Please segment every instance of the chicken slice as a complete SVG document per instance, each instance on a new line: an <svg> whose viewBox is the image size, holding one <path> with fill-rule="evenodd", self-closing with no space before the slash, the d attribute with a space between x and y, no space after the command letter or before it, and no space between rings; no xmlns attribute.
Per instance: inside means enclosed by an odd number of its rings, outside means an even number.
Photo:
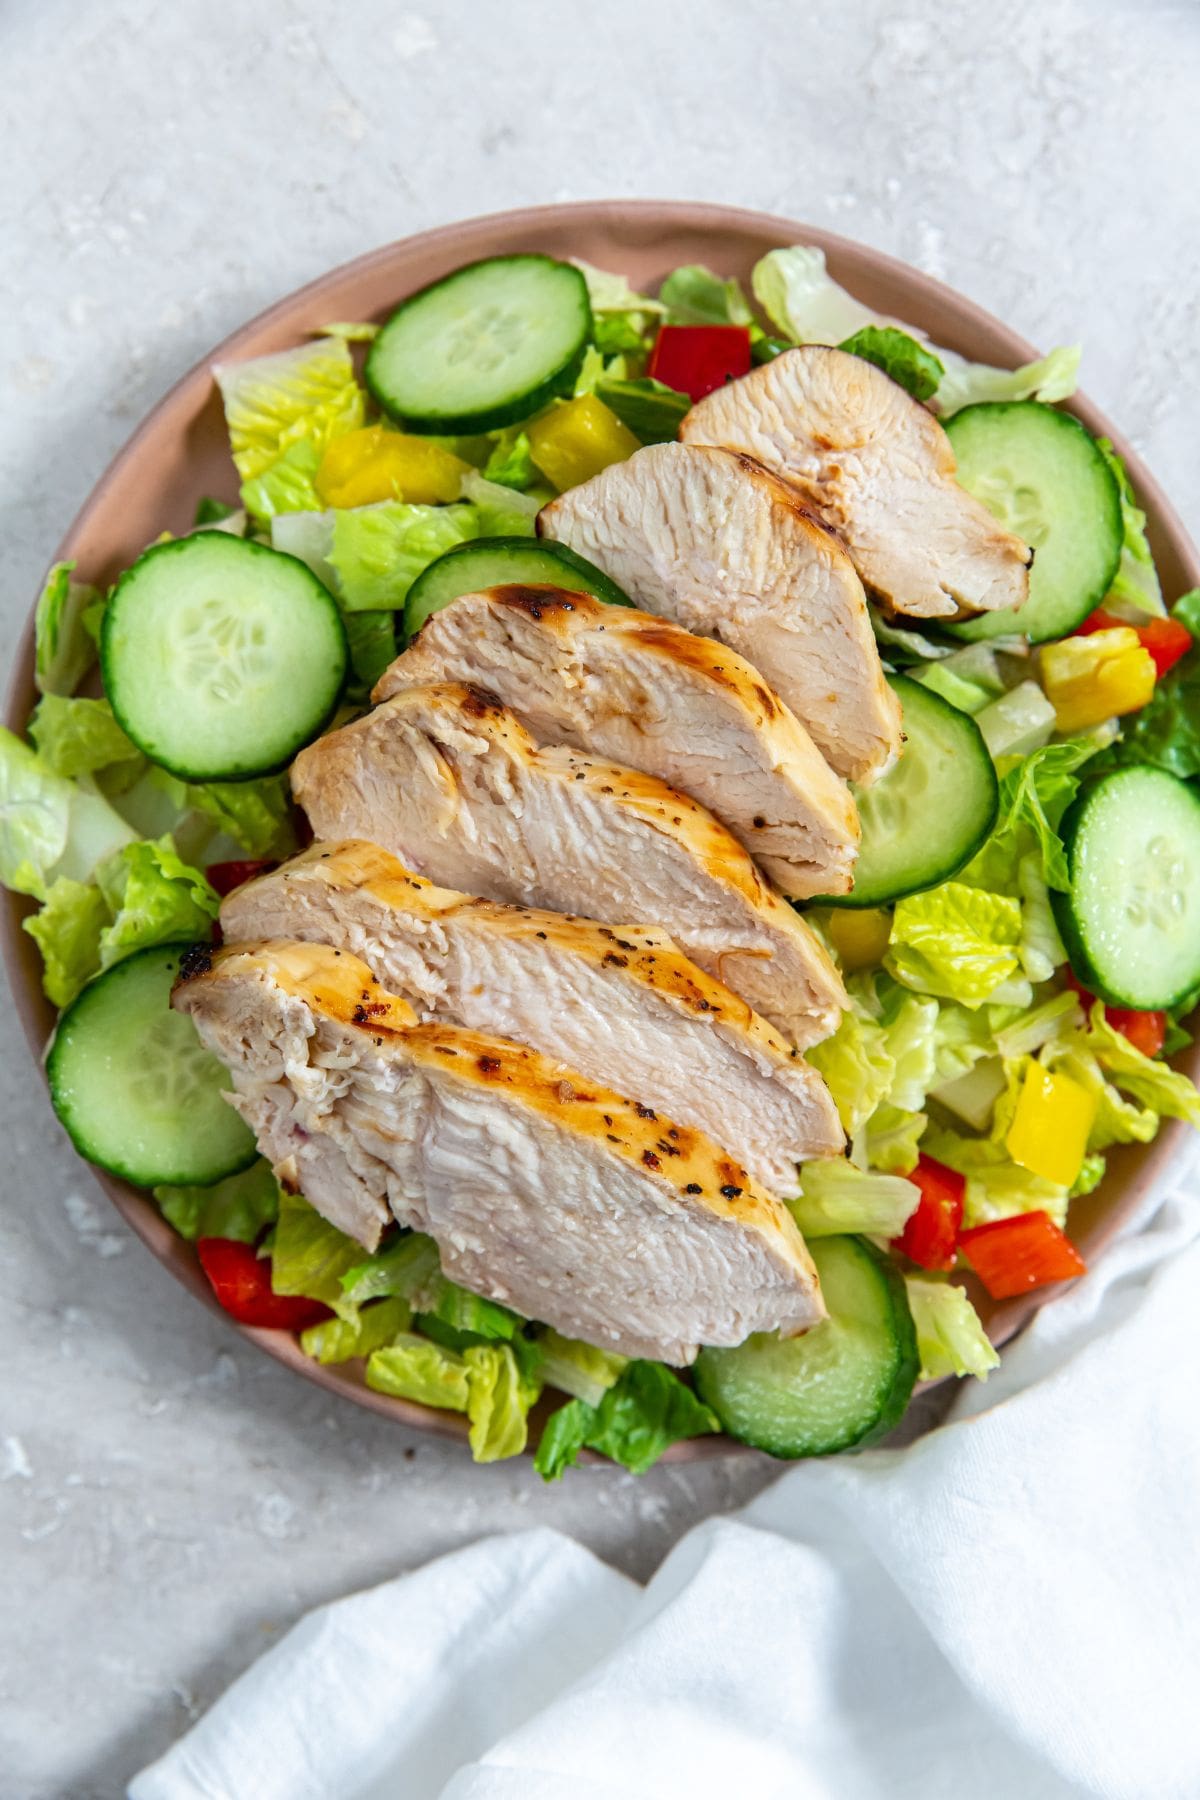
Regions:
<svg viewBox="0 0 1200 1800"><path fill-rule="evenodd" d="M438 884L504 901L582 915L614 926L637 920L662 927L691 958L739 994L802 1049L833 1032L847 999L837 970L815 935L767 883L741 845L704 808L655 779L556 745L539 749L515 715L483 691L459 683L405 690L370 714L315 741L293 765L292 788L320 839L363 838L379 843Z"/></svg>
<svg viewBox="0 0 1200 1800"><path fill-rule="evenodd" d="M373 843L316 844L294 861L236 890L220 909L225 942L289 938L340 946L363 959L386 988L429 1016L524 1043L704 1133L734 1153L756 1180L786 1196L795 1192L797 1162L841 1151L843 1136L828 1088L794 1049L743 1001L681 953L665 933L653 927L616 927L546 911L507 906L432 885Z"/></svg>
<svg viewBox="0 0 1200 1800"><path fill-rule="evenodd" d="M859 834L857 810L847 787L830 769L802 726L738 654L650 614L601 604L590 596L543 586L513 586L460 597L428 619L415 640L381 677L373 697L384 700L406 687L445 680L475 681L518 712L541 742L559 741L658 777L701 802L741 840L782 890L793 897L845 892L851 885Z"/></svg>
<svg viewBox="0 0 1200 1800"><path fill-rule="evenodd" d="M685 443L719 445L750 455L792 482L825 525L840 534L865 585L896 611L918 617L951 617L961 613L1015 608L1027 598L1031 551L955 480L955 458L946 433L933 414L876 366L845 351L807 344L791 350L701 400L684 418L680 435Z"/></svg>
<svg viewBox="0 0 1200 1800"><path fill-rule="evenodd" d="M579 551L620 584L638 603L696 633L718 639L747 659L805 726L833 770L861 784L879 777L898 755L901 741L899 706L884 677L860 579L843 545L803 507L796 489L749 457L711 445L664 443L643 449L551 502L538 516L539 533Z"/></svg>
<svg viewBox="0 0 1200 1800"><path fill-rule="evenodd" d="M788 1210L701 1133L661 1118L529 1048L440 1022L414 1023L410 1007L384 991L359 959L323 945L274 943L193 959L174 991L174 1005L192 1017L203 1041L231 1070L234 1104L254 1131L263 1155L338 1225L372 1206L435 1238L450 1277L537 1320L622 1354L687 1363L702 1343L734 1345L756 1330L803 1331L824 1316L816 1273ZM359 1234L371 1248L378 1232Z"/></svg>

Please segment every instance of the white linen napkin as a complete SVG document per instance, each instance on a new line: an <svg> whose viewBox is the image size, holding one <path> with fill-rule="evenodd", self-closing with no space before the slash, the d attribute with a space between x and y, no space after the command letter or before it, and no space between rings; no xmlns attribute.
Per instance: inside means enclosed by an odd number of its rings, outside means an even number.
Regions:
<svg viewBox="0 0 1200 1800"><path fill-rule="evenodd" d="M986 1386L964 1383L948 1423L908 1448L797 1465L737 1518L712 1520L687 1535L644 1591L553 1530L494 1538L311 1614L243 1676L179 1744L132 1782L130 1800L660 1800L777 1800L1061 1800L1067 1796L1193 1800L1200 1794L1200 1407L1197 1396L1200 1194L1183 1179L1152 1211L1147 1229L1111 1248L1094 1271L1036 1318Z"/></svg>

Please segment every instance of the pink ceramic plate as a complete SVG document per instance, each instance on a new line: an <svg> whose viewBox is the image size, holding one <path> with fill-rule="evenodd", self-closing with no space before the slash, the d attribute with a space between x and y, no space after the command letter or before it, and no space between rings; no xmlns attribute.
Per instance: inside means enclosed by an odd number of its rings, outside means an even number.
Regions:
<svg viewBox="0 0 1200 1800"><path fill-rule="evenodd" d="M1036 355L1031 346L972 303L883 254L800 223L738 209L689 203L617 201L534 208L455 224L372 252L285 298L228 338L159 402L103 476L59 547L55 559L76 559L80 579L107 584L162 530L189 528L200 496L236 496L220 401L209 371L212 361L242 359L294 346L311 330L333 320L383 319L403 296L471 259L524 250L581 258L626 275L637 289L651 288L675 266L698 260L747 284L753 263L772 247L803 242L824 248L831 273L869 307L922 327L933 340L977 360L1013 367ZM1183 1147L1185 1127L1169 1122L1151 1147L1114 1149L1102 1187L1072 1207L1072 1235L1092 1262ZM1200 558L1159 486L1112 425L1086 400L1077 399L1071 407L1091 430L1110 437L1125 460L1149 520L1149 535L1168 597L1200 584ZM410 1426L462 1438L467 1426L458 1416L373 1393L363 1383L361 1366L322 1367L306 1358L286 1333L245 1328L226 1322L308 1379ZM39 1058L54 1021L41 992L38 953L19 925L30 903L4 893L0 932L14 999L33 1055ZM216 1305L190 1246L175 1235L146 1194L97 1170L96 1178L118 1211L168 1269L198 1298ZM20 733L34 703L32 614L18 649L7 698L6 723ZM995 1343L1009 1339L1044 1301L1041 1294L996 1305L976 1289L974 1296ZM666 1454L675 1460L742 1451L731 1439L714 1438L682 1443ZM1199 1045L1178 1061L1191 1075L1200 1076Z"/></svg>

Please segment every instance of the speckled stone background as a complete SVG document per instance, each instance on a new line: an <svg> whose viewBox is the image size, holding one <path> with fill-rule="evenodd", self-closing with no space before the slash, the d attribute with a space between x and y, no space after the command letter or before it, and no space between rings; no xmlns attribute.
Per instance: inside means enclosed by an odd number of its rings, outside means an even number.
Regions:
<svg viewBox="0 0 1200 1800"><path fill-rule="evenodd" d="M1195 458L1200 271L1195 172L1200 163L1200 14L1195 6L1049 0L820 0L819 4L638 0L428 4L413 12L374 0L6 0L0 10L0 223L5 301L0 311L0 530L4 642L10 645L59 534L136 420L207 347L278 295L367 248L445 220L530 202L619 195L691 197L762 206L863 238L960 287L1041 344L1083 338L1086 387L1128 429L1188 518L1200 519L1200 465ZM771 1472L755 1459L661 1471L641 1481L595 1469L546 1491L523 1463L477 1471L457 1452L331 1402L237 1342L179 1290L110 1212L60 1135L14 1024L1 1016L3 1205L0 1209L0 1796L107 1800L305 1608L491 1531L550 1520L632 1573L645 1576L691 1522L749 1499Z"/></svg>

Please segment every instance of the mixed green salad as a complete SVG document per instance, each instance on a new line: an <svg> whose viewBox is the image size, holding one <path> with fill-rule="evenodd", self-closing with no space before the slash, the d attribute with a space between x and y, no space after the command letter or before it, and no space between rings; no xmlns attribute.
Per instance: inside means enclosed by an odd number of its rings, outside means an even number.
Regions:
<svg viewBox="0 0 1200 1800"><path fill-rule="evenodd" d="M409 301L383 326L333 323L302 347L217 370L233 454L228 496L201 501L192 533L158 541L106 592L55 566L36 607L36 705L24 737L0 732L0 880L37 903L23 923L42 953L46 997L64 1013L48 1060L54 1106L84 1155L148 1188L174 1230L194 1244L219 1302L244 1324L295 1332L319 1363L359 1362L371 1388L464 1414L478 1460L517 1455L534 1435L536 1467L554 1479L588 1446L642 1472L675 1440L724 1429L783 1455L822 1453L877 1439L902 1414L917 1376L986 1375L997 1361L959 1272L1001 1299L1080 1272L1069 1207L1099 1184L1111 1146L1152 1140L1165 1116L1200 1124L1200 1094L1166 1059L1185 1046L1200 973L1200 591L1164 600L1135 495L1115 450L1054 406L1075 390L1076 349L1011 372L970 363L870 314L828 277L821 252L802 246L772 251L753 270L752 293L698 265L676 269L650 297L611 272L529 256L475 265ZM243 1125L219 1100L230 1079L167 999L187 945L214 940L221 895L295 851L305 838L284 771L296 749L367 706L371 686L430 611L508 570L626 602L591 564L533 536L541 505L644 445L672 440L693 401L796 343L833 343L877 364L946 423L964 484L1037 552L1024 607L937 629L877 613L876 639L902 708L908 747L896 767L859 797L864 842L853 894L801 908L840 962L851 1001L835 1034L807 1054L831 1089L850 1145L847 1158L802 1165L789 1205L817 1260L831 1318L802 1338L703 1351L691 1377L572 1341L446 1279L431 1239L398 1229L370 1256L277 1182ZM480 401L477 361L458 357L456 331L484 307L499 372ZM204 703L214 678L229 684L218 729Z"/></svg>

